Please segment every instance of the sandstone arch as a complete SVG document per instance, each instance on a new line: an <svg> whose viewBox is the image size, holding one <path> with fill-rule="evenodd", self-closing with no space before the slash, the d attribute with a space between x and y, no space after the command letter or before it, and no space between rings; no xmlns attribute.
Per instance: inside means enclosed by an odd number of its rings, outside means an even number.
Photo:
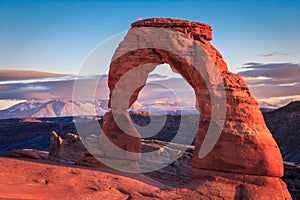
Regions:
<svg viewBox="0 0 300 200"><path fill-rule="evenodd" d="M120 44L114 55L110 67L108 83L110 90L110 100L109 107L112 107L112 100L117 98L117 107L113 107L111 112L105 114L103 129L107 138L117 146L129 152L140 153L141 139L133 136L139 136L130 132L125 133L119 128L114 119L112 111L126 110L134 103L147 78L148 74L159 64L168 63L174 71L181 74L194 89L197 101L197 108L201 114L195 145L195 151L192 163L192 177L196 180L212 174L218 174L218 176L229 177L241 181L248 179L248 183L253 184L259 183L266 186L269 181L258 177L276 177L277 188L282 188L279 178L283 176L283 161L278 147L266 126L264 120L256 102L242 78L228 71L226 63L222 60L222 56L209 42L212 38L212 30L210 26L205 24L180 20L158 18L138 21L134 23L125 38ZM194 67L198 61L204 66L202 73L214 78L218 74L220 75L226 96L226 103L225 124L221 127L222 131L219 139L208 155L203 158L199 158L199 152L204 140L211 121L211 113L214 106L211 102L209 87L219 88L218 84L211 78L205 79ZM203 54L195 54L188 51L193 48L194 42L201 46L213 61L217 70L211 70L205 58L197 59ZM121 155L107 146L103 149L105 156L114 159L124 159L132 160L132 167L139 167L133 164L139 160L140 156L128 157ZM128 72L139 66L143 66L135 71L133 76L125 80L124 84L117 85L121 78ZM169 52L159 45L177 47L177 52ZM154 40L149 37L154 35L155 29L165 28ZM182 34L191 39L192 43L186 42L181 38ZM128 97L129 101L118 101L118 99L124 99L124 95ZM107 141L103 142L103 146L108 145ZM183 53L186 57L177 56ZM251 192L248 192L247 196L251 196ZM136 88L132 94L132 88ZM149 28L139 30L143 27ZM285 193L287 189L282 189ZM281 193L281 198L285 195ZM116 97L112 98L115 93Z"/></svg>

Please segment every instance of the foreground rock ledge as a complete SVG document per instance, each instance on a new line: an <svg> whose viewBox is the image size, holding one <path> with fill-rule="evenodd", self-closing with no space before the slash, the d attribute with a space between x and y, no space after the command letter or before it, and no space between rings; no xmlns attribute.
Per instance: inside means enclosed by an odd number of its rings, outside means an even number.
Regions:
<svg viewBox="0 0 300 200"><path fill-rule="evenodd" d="M151 199L162 199L166 200L177 199L187 199L192 200L207 199L282 199L289 194L284 194L278 178L271 178L263 179L263 177L246 177L256 183L254 184L246 184L233 175L227 174L228 178L215 174L212 176L205 176L197 181L182 188L171 188L142 175L116 172L111 171L105 172L100 171L94 168L87 169L69 166L63 166L54 162L46 161L35 162L5 158L0 158L0 198L7 199L74 199L78 200L97 199L134 199L138 200ZM278 183L271 183L278 179ZM272 193L277 193L276 198Z"/></svg>

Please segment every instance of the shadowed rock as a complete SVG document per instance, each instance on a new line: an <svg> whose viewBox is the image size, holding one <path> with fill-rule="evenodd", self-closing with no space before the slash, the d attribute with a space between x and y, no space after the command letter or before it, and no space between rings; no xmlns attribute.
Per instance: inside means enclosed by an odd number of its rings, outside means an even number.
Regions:
<svg viewBox="0 0 300 200"><path fill-rule="evenodd" d="M48 152L35 150L33 149L16 149L18 150L13 150L7 155L10 157L24 158L39 159L47 159L48 155Z"/></svg>
<svg viewBox="0 0 300 200"><path fill-rule="evenodd" d="M54 131L52 131L52 135L50 139L49 157L47 158L50 160L63 162L74 163L83 156L86 151L86 149L83 144L81 138L77 135L70 133L68 133L65 137L65 139L63 139Z"/></svg>

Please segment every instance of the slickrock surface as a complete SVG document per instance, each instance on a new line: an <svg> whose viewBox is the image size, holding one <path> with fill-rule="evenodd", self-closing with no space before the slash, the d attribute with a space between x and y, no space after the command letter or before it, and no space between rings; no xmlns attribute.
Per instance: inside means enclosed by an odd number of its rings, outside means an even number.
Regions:
<svg viewBox="0 0 300 200"><path fill-rule="evenodd" d="M129 178L124 175L122 176L98 171L95 169L91 170L65 166L60 166L53 162L49 162L40 163L4 158L0 158L0 199L76 199L80 200L91 199L128 199L133 196L136 199L151 199L151 197L156 197L160 184L158 182L151 180L144 176L132 175L134 178ZM149 185L145 184L149 181Z"/></svg>
<svg viewBox="0 0 300 200"><path fill-rule="evenodd" d="M171 188L140 174L133 174L121 173L114 171L100 171L95 168L80 168L69 165L67 166L58 165L54 162L47 161L38 161L43 163L5 158L0 158L0 198L5 199L72 199L76 200L101 199L113 199L117 200L134 199L140 200L149 199L163 199L167 200L176 199L189 199L193 200L206 199L284 199L284 194L281 189L284 183L279 182L279 178L274 178L264 179L261 177L242 177L248 179L256 183L246 183L238 176L225 174L228 177L222 177L221 173L210 176L209 173L201 179L182 188ZM276 198L271 193L278 193ZM273 182L278 179L278 183Z"/></svg>

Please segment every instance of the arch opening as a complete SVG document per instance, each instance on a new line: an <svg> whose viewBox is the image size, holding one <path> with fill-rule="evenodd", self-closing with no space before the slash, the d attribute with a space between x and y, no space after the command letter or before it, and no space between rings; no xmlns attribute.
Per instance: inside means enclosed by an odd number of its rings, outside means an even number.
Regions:
<svg viewBox="0 0 300 200"><path fill-rule="evenodd" d="M211 98L209 90L203 78L198 70L193 65L190 61L174 53L159 49L140 49L126 53L117 58L111 62L109 74L109 80L108 84L110 91L110 95L109 106L112 110L106 114L104 118L103 130L106 138L102 144L111 143L116 146L115 151L111 151L111 148L104 148L106 156L114 158L118 158L123 154L127 155L121 159L128 160L135 162L139 162L143 156L141 135L133 124L127 111L134 103L138 98L139 94L146 84L149 74L160 64L168 63L173 72L179 73L186 82L193 88L196 99L196 109L201 113L201 117L195 127L185 126L180 126L179 133L186 133L184 134L176 134L171 142L174 143L183 143L186 145L191 145L196 137L196 143L200 144L204 141L206 133L209 129L211 113ZM193 159L199 159L200 148L196 147L194 154ZM204 64L202 74L209 73L205 61ZM179 157L173 156L169 163L164 163L167 165L175 161ZM188 123L189 119L181 117L181 123ZM159 168L154 168L147 170L152 171ZM141 55L148 55L142 59ZM123 151L130 152L125 154ZM193 131L186 129L187 127Z"/></svg>
<svg viewBox="0 0 300 200"><path fill-rule="evenodd" d="M196 108L196 97L193 89L183 78L179 73L172 71L169 64L165 63L157 66L148 76L147 81L139 93L137 99L130 108L131 118L135 126L143 139L150 140L158 140L166 142L171 142L177 132L180 125L185 126L190 126L187 124L181 124L181 116L184 116L190 119L190 124L198 124L199 120L199 112ZM179 144L186 144L183 137L182 141L178 140ZM196 135L195 129L188 132L192 132ZM143 128L149 126L149 129ZM188 137L187 133L184 137ZM154 122L151 125L150 122ZM194 144L193 140L192 144Z"/></svg>

